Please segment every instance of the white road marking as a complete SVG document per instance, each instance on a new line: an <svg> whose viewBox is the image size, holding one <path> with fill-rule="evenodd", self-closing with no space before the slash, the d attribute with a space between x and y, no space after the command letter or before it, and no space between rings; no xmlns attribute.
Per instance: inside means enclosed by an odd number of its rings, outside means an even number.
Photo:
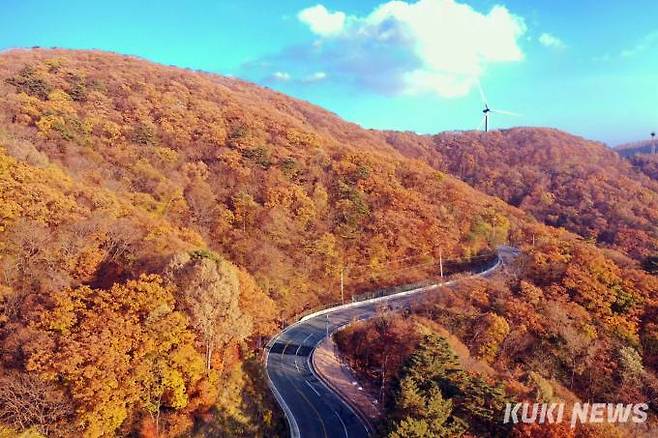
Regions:
<svg viewBox="0 0 658 438"><path fill-rule="evenodd" d="M296 357L298 354L300 349L307 340L313 336L313 334L309 334L299 345L295 353Z"/></svg>
<svg viewBox="0 0 658 438"><path fill-rule="evenodd" d="M348 438L349 438L348 430L346 426L346 425L339 414L335 411L334 412L334 413L338 418L342 425L345 433L345 437Z"/></svg>
<svg viewBox="0 0 658 438"><path fill-rule="evenodd" d="M320 396L320 393L309 383L310 382L305 380L305 382L316 394L316 395Z"/></svg>
<svg viewBox="0 0 658 438"><path fill-rule="evenodd" d="M448 287L458 283L458 279L442 283L426 286L395 294L342 305L309 314L287 327L280 333L268 342L268 346L272 345L287 332L322 314L336 313L350 308L365 314L358 315L342 324L333 324L332 329L333 333L339 328L352 322L372 317L375 313L367 308L371 305L380 302L394 303L399 302L405 303L413 296L419 293L443 287ZM266 374L268 378L268 384L272 389L277 400L282 407L290 423L290 430L292 438L298 438L300 434L299 426L291 410L276 387L269 374L269 348L266 348ZM494 271L505 265L500 253L497 263L490 268L470 277L488 277ZM351 407L349 403L344 403L345 407L357 418L368 434L372 433L369 423ZM316 374L310 363L312 352L307 357L307 365L312 375ZM333 392L323 381L319 380L320 384L328 391ZM319 397L319 393L308 381L304 380ZM286 348L290 345L286 344L281 354L285 354ZM341 417L339 419L346 429ZM295 355L299 354L299 346ZM324 429L324 423L320 417L320 419ZM313 336L309 335L304 341ZM350 317L346 313L345 318ZM313 349L315 346L308 346Z"/></svg>
<svg viewBox="0 0 658 438"><path fill-rule="evenodd" d="M296 356L294 361L297 371L301 374L303 374L301 369L300 369L298 364L297 357L299 354L300 349L307 340L313 336L313 334L309 334L302 342L297 348L295 355Z"/></svg>

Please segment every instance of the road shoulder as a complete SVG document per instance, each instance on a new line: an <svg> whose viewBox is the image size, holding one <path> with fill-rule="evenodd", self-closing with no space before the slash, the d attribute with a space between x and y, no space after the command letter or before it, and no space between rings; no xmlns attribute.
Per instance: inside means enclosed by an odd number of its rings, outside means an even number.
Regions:
<svg viewBox="0 0 658 438"><path fill-rule="evenodd" d="M351 369L340 357L332 337L330 336L322 341L315 349L311 359L312 365L318 377L352 407L358 415L368 422L371 428L382 420L383 414L376 401L376 393L361 386Z"/></svg>

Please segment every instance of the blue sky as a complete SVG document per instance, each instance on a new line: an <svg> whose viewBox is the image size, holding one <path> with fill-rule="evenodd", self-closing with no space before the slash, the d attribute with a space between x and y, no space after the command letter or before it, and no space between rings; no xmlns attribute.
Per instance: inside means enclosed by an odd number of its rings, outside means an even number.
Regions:
<svg viewBox="0 0 658 438"><path fill-rule="evenodd" d="M428 133L454 129L476 129L481 122L479 82L486 93L490 106L519 113L521 117L493 115L493 127L526 126L551 126L612 144L641 139L658 126L658 4L655 0L620 1L616 0L497 0L409 0L405 3L367 0L271 1L79 1L0 0L0 48L40 46L107 50L136 55L161 63L238 76L318 104L368 128L400 129Z"/></svg>

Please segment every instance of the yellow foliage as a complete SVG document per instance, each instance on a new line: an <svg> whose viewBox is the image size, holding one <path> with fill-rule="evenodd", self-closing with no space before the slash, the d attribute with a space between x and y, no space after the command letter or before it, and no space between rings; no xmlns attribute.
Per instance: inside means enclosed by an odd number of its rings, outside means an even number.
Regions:
<svg viewBox="0 0 658 438"><path fill-rule="evenodd" d="M71 115L77 113L72 103L72 99L67 93L60 89L56 89L50 93L48 97L48 101L47 110L56 114Z"/></svg>
<svg viewBox="0 0 658 438"><path fill-rule="evenodd" d="M28 95L22 91L18 96L18 100L20 104L20 111L24 114L28 115L33 119L37 119L42 113L42 103L37 97Z"/></svg>
<svg viewBox="0 0 658 438"><path fill-rule="evenodd" d="M334 276L340 271L339 255L337 245L337 239L335 235L331 233L324 233L320 238L313 243L312 248L313 252L321 261L324 274L330 276Z"/></svg>
<svg viewBox="0 0 658 438"><path fill-rule="evenodd" d="M309 147L313 148L319 146L319 140L315 134L308 132L304 132L292 129L291 129L286 132L286 136L288 141L291 146L298 147Z"/></svg>
<svg viewBox="0 0 658 438"><path fill-rule="evenodd" d="M171 292L152 278L110 286L144 272L155 272L172 253L210 247L239 265L239 311L213 321L224 346L237 331L239 341L274 330L272 321L336 297L336 274L342 266L370 263L370 271L389 271L390 277L359 281L354 274L346 283L350 293L433 276L434 266L413 275L404 269L425 253L435 254L440 246L446 259L480 251L506 241L510 233L521 243L548 229L522 212L473 189L450 173L545 220L611 240L610 245L647 255L654 232L656 199L641 180L623 181L630 189L621 196L611 183L624 178L590 178L587 195L580 201L565 181L585 182L578 167L545 171L524 166L538 155L546 163L556 162L542 152L551 150L551 133L512 152L506 148L519 130L491 134L486 138L466 133L432 136L362 130L298 101L230 79L160 67L126 57L92 52L56 52L66 63L50 62L51 51L37 50L1 54L0 76L7 98L0 105L7 114L0 133L13 159L0 151L0 230L2 234L2 267L21 262L24 274L9 278L11 290L29 293L25 313L9 322L18 326L29 317L38 336L24 343L29 367L75 395L79 433L112 435L123 421L164 408L192 418L219 388L242 392L248 379L245 371L234 371L224 351L210 351L232 374L222 381L203 380L205 360L196 353L196 342L178 303L170 299ZM495 360L511 323L528 331L511 333L521 346L527 338L556 331L540 308L546 303L577 302L589 310L578 314L573 307L558 305L560 312L586 323L571 326L578 342L605 342L610 331L618 342L637 343L637 323L645 327L655 282L596 250L574 254L574 237L558 232L547 248L525 248L517 274L527 282L506 295L502 288L476 287L464 302L455 297L455 306L476 307L478 314L496 311L476 322L475 352L489 361ZM238 424L249 421L237 393L222 394ZM19 137L58 166L36 167ZM18 233L37 229L42 234L21 252ZM14 357L13 325L6 336L8 356ZM517 153L523 156L516 169L501 161ZM72 286L53 294L40 284ZM455 320L472 314L457 308ZM77 287L92 281L105 288ZM629 192L639 201L628 208ZM238 301L237 290L230 288L233 304ZM539 353L527 363L543 362ZM526 350L518 352L520 360L528 358ZM555 317L555 326L569 319Z"/></svg>
<svg viewBox="0 0 658 438"><path fill-rule="evenodd" d="M28 429L23 431L18 431L2 425L0 423L0 438L46 438L46 437L33 428Z"/></svg>
<svg viewBox="0 0 658 438"><path fill-rule="evenodd" d="M495 360L502 341L506 338L510 331L510 327L505 318L491 312L484 315L480 322L476 339L476 344L475 349L478 357L490 364Z"/></svg>
<svg viewBox="0 0 658 438"><path fill-rule="evenodd" d="M53 130L55 126L60 126L65 124L64 118L61 116L53 114L49 114L39 118L35 123L40 132L47 135Z"/></svg>
<svg viewBox="0 0 658 438"><path fill-rule="evenodd" d="M173 163L179 159L179 155L178 152L170 148L164 147L155 147L154 151L157 157L165 163L169 164Z"/></svg>
<svg viewBox="0 0 658 438"><path fill-rule="evenodd" d="M0 227L4 228L21 216L46 224L57 224L62 222L66 216L74 215L79 211L74 198L70 192L73 181L56 166L50 166L46 168L33 168L6 155L0 149Z"/></svg>
<svg viewBox="0 0 658 438"><path fill-rule="evenodd" d="M239 269L238 274L240 297L240 310L253 318L253 333L259 335L267 335L274 332L277 328L273 322L277 313L276 303L263 291L249 274Z"/></svg>
<svg viewBox="0 0 658 438"><path fill-rule="evenodd" d="M267 200L265 206L270 208L278 206L290 212L300 223L305 224L312 220L316 214L315 203L311 200L303 189L297 185L292 185L288 187L280 186L270 188L267 195Z"/></svg>
<svg viewBox="0 0 658 438"><path fill-rule="evenodd" d="M54 294L54 307L33 325L53 340L53 344L38 345L29 358L27 367L47 379L63 381L71 392L77 407L77 426L84 437L97 437L113 434L135 407L150 410L164 406L179 410L188 404L188 390L203 376L203 359L194 348L194 336L188 328L188 321L186 315L174 310L174 296L158 276L151 275L123 284L115 284L111 290L99 290L83 287Z"/></svg>

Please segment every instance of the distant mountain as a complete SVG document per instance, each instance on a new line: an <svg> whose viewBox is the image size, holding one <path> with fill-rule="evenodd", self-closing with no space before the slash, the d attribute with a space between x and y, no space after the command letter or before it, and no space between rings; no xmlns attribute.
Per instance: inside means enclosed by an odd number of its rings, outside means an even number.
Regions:
<svg viewBox="0 0 658 438"><path fill-rule="evenodd" d="M658 182L658 154L637 154L628 158L634 168L648 176L654 180Z"/></svg>
<svg viewBox="0 0 658 438"><path fill-rule="evenodd" d="M643 141L633 142L620 145L614 147L614 150L622 156L625 157L630 157L637 154L650 154L654 151L653 142L650 140L645 140ZM655 150L658 151L658 139L656 139Z"/></svg>
<svg viewBox="0 0 658 438"><path fill-rule="evenodd" d="M618 146L614 148L617 153L628 160L636 170L648 176L658 182L658 141L657 139L655 149L652 141L646 141L630 143Z"/></svg>
<svg viewBox="0 0 658 438"><path fill-rule="evenodd" d="M429 136L392 132L382 134L390 144L407 156L424 160L439 170L456 175L482 191L498 197L530 213L547 224L568 229L600 244L618 249L638 259L643 259L658 252L658 183L632 167L630 163L602 144L553 129L517 128L486 133L478 132L452 132Z"/></svg>

